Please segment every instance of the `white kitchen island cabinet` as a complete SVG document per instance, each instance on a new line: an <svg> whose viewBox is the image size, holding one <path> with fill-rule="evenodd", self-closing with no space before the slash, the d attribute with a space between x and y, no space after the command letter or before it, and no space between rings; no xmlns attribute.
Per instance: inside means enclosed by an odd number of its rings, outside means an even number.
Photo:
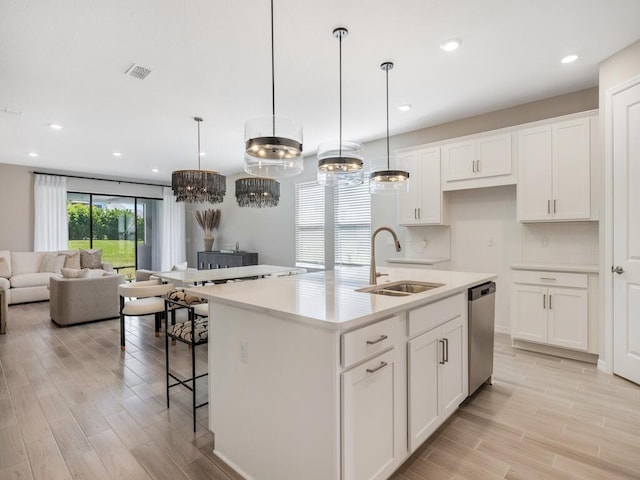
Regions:
<svg viewBox="0 0 640 480"><path fill-rule="evenodd" d="M446 369L441 369L443 404L450 405L442 418L453 412L464 396L454 395L447 400L445 392L455 392L465 380L467 365L459 351L466 345L466 316L461 316L452 323L447 315L431 321L429 315L420 315L410 328L410 314L426 306L449 305L454 297L466 314L465 292L468 288L493 279L495 275L445 271L381 268L387 281L410 280L444 284L426 292L404 296L387 296L355 291L368 284L368 269L345 269L223 285L189 288L187 292L208 298L210 311L209 337L210 428L215 434L214 453L247 479L312 480L380 480L388 478L409 456L407 353L410 337L434 328L449 340L449 364L464 371L449 375Z"/></svg>

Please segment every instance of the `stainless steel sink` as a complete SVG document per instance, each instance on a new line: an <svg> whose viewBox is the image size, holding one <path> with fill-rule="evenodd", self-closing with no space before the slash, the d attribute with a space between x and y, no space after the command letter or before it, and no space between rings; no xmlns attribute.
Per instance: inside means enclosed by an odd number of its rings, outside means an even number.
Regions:
<svg viewBox="0 0 640 480"><path fill-rule="evenodd" d="M361 288L356 290L360 292L376 294L392 296L405 296L417 293L420 293L443 286L445 284L413 281L396 281L398 282L393 282Z"/></svg>

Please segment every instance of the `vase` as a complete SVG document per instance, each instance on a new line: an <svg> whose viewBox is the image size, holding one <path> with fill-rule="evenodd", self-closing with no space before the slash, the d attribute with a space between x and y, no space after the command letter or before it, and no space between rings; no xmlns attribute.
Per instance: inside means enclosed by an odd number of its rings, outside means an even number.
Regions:
<svg viewBox="0 0 640 480"><path fill-rule="evenodd" d="M204 251L212 251L213 249L214 237L205 235L204 238Z"/></svg>

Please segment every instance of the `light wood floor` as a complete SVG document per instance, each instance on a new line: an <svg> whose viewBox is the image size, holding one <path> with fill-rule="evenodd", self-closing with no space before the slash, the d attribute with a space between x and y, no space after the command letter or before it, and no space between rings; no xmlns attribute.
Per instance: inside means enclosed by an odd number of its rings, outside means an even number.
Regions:
<svg viewBox="0 0 640 480"><path fill-rule="evenodd" d="M127 351L122 355L119 346L119 322L114 320L59 329L49 321L47 302L9 307L8 334L0 337L0 479L52 480L65 479L115 480L119 479L238 480L212 453L213 436L207 429L207 408L198 409L198 433L192 434L190 395L182 389L173 389L171 409L166 409L164 369L164 340L153 335L152 320L128 320ZM640 387L621 379L598 372L593 365L512 349L506 336L497 336L494 385L485 388L468 402L394 475L393 480L486 479L640 479ZM184 373L189 373L189 352L179 343L173 364ZM197 348L199 369L206 369L206 347ZM206 380L201 385L206 396Z"/></svg>

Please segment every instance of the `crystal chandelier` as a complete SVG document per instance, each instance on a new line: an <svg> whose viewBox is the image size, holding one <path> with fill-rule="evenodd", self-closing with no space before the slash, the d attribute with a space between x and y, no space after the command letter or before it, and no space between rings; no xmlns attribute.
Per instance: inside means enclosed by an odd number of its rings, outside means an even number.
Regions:
<svg viewBox="0 0 640 480"><path fill-rule="evenodd" d="M245 122L245 154L244 171L251 175L269 177L286 177L296 175L303 171L302 143L302 127L298 121L275 115L275 73L273 0L271 0L271 69L272 91L272 115L253 119Z"/></svg>
<svg viewBox="0 0 640 480"><path fill-rule="evenodd" d="M337 28L333 30L333 34L339 41L339 136L339 144L327 143L319 145L317 154L318 160L318 166L317 179L319 184L327 186L357 186L363 182L363 160L362 155L363 147L355 142L343 142L342 137L342 39L348 35L348 30L344 28Z"/></svg>
<svg viewBox="0 0 640 480"><path fill-rule="evenodd" d="M259 177L248 177L242 178L236 180L235 184L237 204L241 207L253 207L257 208L274 207L278 205L280 194L280 183L271 178Z"/></svg>
<svg viewBox="0 0 640 480"><path fill-rule="evenodd" d="M214 171L202 170L200 168L201 151L200 150L200 123L204 120L200 117L193 117L197 123L198 139L198 170L178 170L172 172L172 189L177 202L198 203L208 202L209 203L221 203L226 192L226 177Z"/></svg>
<svg viewBox="0 0 640 480"><path fill-rule="evenodd" d="M409 187L409 172L401 170L390 170L389 132L389 90L388 73L395 65L391 62L385 62L381 64L381 69L386 72L386 136L387 158L387 169L374 171L370 175L370 194L395 194L407 192Z"/></svg>

